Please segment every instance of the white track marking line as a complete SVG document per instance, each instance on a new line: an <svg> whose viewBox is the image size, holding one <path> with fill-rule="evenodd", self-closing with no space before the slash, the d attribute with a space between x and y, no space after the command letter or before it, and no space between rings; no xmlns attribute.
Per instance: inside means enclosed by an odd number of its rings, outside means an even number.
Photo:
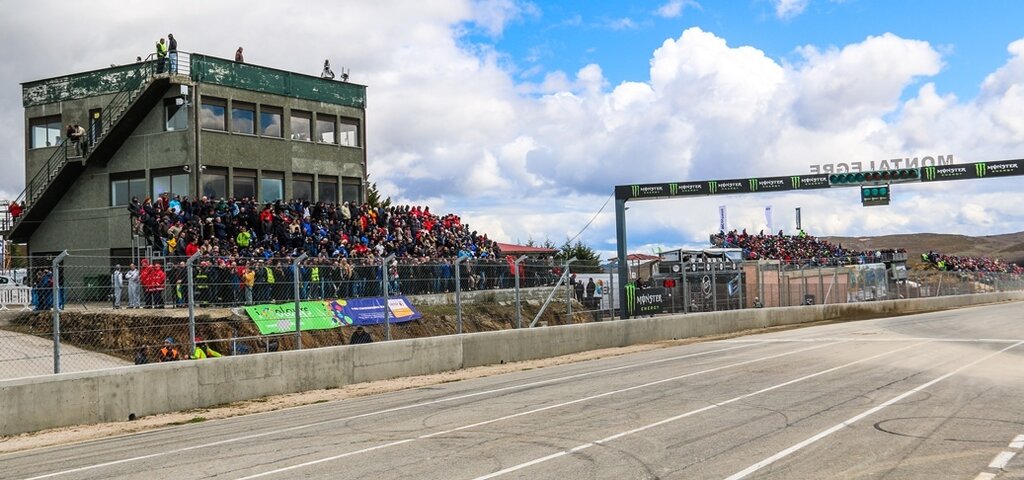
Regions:
<svg viewBox="0 0 1024 480"><path fill-rule="evenodd" d="M689 373L607 392L517 413L441 431L379 445L365 449L327 457L240 478L237 480L248 480L336 460L367 451L403 444L415 440L426 439L499 422L579 403L648 387L681 379L781 357L827 347L835 344L823 344L759 358Z"/></svg>
<svg viewBox="0 0 1024 480"><path fill-rule="evenodd" d="M853 336L851 337L826 337L804 338L782 339L768 339L756 340L757 344L758 343L805 343L828 342L862 342L866 343L877 342L894 342L901 343L926 341L940 343L1015 343L1024 341L1024 339L998 339L976 338L941 338L919 337L885 338L876 338ZM719 341L722 343L733 343L738 344L751 343L756 342L753 340L731 339Z"/></svg>
<svg viewBox="0 0 1024 480"><path fill-rule="evenodd" d="M213 442L112 461L60 471L29 478L25 480L37 480L127 463L144 460L243 441L341 422L390 413L485 395L570 380L627 369L641 367L739 349L758 345L753 343L747 345L743 345L700 352L599 370L483 391L434 400L341 418L322 421L236 437Z"/></svg>
<svg viewBox="0 0 1024 480"><path fill-rule="evenodd" d="M989 462L988 468L999 469L1004 469L1009 462L1018 452L1004 451L996 455L990 463Z"/></svg>
<svg viewBox="0 0 1024 480"><path fill-rule="evenodd" d="M947 379L964 370L1020 345L1024 343L1022 341L987 355L977 360L971 362L915 388L903 393L845 421L827 429L805 440L779 452L727 478L726 480L739 480L773 463L850 425L889 406L925 389L937 383Z"/></svg>
<svg viewBox="0 0 1024 480"><path fill-rule="evenodd" d="M753 392L742 395L720 402L664 419L660 421L626 431L592 442L523 463L494 472L490 474L478 477L473 480L483 480L493 478L589 448L596 445L601 445L616 439L631 435L662 425L669 423L710 410L806 380L858 364L889 355L924 344L929 342L923 342L858 360L842 365L824 370L775 385Z"/></svg>
<svg viewBox="0 0 1024 480"><path fill-rule="evenodd" d="M977 475L974 480L991 480L997 477L996 476L996 475L991 473L983 472Z"/></svg>
<svg viewBox="0 0 1024 480"><path fill-rule="evenodd" d="M1024 449L1024 435L1017 435L1009 445L1009 448L1020 449Z"/></svg>

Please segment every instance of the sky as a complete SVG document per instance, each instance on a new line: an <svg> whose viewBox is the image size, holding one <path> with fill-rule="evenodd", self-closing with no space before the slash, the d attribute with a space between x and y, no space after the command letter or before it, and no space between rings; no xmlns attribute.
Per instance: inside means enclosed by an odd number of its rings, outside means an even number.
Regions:
<svg viewBox="0 0 1024 480"><path fill-rule="evenodd" d="M337 72L347 67L353 82L368 86L367 151L370 180L395 201L458 214L476 230L504 243L580 240L607 258L615 252L614 185L804 174L814 165L952 154L956 163L1024 158L1024 29L1024 1L846 0L620 1L418 0L259 2L180 0L173 5L97 0L82 8L68 8L66 2L0 0L0 167L0 197L14 199L24 188L25 129L20 83L129 62L148 54L157 38L173 32L181 50L231 58L237 46L245 46L246 62L317 75L326 57ZM628 251L648 254L670 248L706 246L708 235L718 230L720 205L726 207L728 228L795 231L794 208L801 207L803 228L811 235L865 236L925 232L985 235L1024 231L1024 177L896 186L890 206L861 207L857 189L630 202L627 213ZM764 216L771 205L772 225Z"/></svg>

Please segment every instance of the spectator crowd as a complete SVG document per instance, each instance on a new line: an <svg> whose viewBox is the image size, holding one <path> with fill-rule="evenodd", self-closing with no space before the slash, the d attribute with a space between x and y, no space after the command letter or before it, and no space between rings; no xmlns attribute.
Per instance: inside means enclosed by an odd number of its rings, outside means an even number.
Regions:
<svg viewBox="0 0 1024 480"><path fill-rule="evenodd" d="M1001 260L985 257L978 258L974 257L949 255L942 254L932 251L920 254L922 261L944 271L959 271L989 273L999 273L1024 274L1024 269L1021 265L1008 263Z"/></svg>
<svg viewBox="0 0 1024 480"><path fill-rule="evenodd" d="M765 235L763 231L755 235L748 234L745 229L741 231L733 230L727 233L722 232L711 237L712 246L724 248L742 248L743 258L749 260L770 259L790 263L816 265L838 265L880 262L894 253L905 253L904 249L888 249L871 252L864 252L844 248L841 244L834 244L807 234L802 230L796 235L784 235L782 231L775 235Z"/></svg>
<svg viewBox="0 0 1024 480"><path fill-rule="evenodd" d="M135 234L141 235L166 262L142 266L139 284L147 307L162 307L164 300L179 307L187 302L187 258L199 251L200 257L193 269L196 299L203 304L248 304L292 300L293 263L302 253L308 257L300 263L300 295L307 300L381 295L382 259L395 254L395 260L388 266L389 294L416 294L454 291L456 260L462 256L466 261L458 262L462 290L511 287L514 281L511 259L502 255L497 243L468 227L457 214L433 214L428 207L406 205L377 207L366 204L294 201L259 204L250 199L197 198L163 195L154 199L132 200L128 208ZM550 268L524 274L523 286L551 282ZM141 300L129 303L129 307L142 307Z"/></svg>

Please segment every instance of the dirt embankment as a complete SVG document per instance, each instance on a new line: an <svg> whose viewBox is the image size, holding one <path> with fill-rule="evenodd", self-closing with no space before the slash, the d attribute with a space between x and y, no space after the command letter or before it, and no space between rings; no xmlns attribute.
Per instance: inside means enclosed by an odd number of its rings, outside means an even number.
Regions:
<svg viewBox="0 0 1024 480"><path fill-rule="evenodd" d="M132 361L139 348L148 346L154 348L169 337L180 343L186 343L188 336L188 315L186 309L140 310L105 310L67 310L61 313L61 340L66 344ZM295 345L294 334L263 336L244 312L228 309L202 309L196 312L196 334L218 352L230 352L234 349L252 353L273 350L292 350ZM390 325L390 337L394 340L455 334L457 330L457 312L453 305L429 306L417 306L423 315L421 319ZM487 303L463 305L462 332L467 333L511 329L516 327L516 309L514 304ZM11 317L4 328L27 334L52 337L52 316L48 311ZM326 330L302 331L302 348L313 348L348 344L354 327L344 327ZM564 304L551 304L539 320L550 326L592 321L594 317L579 304L574 305L572 318L568 317ZM537 302L524 302L522 308L522 325L527 327L541 307ZM363 327L376 342L387 338L384 324Z"/></svg>

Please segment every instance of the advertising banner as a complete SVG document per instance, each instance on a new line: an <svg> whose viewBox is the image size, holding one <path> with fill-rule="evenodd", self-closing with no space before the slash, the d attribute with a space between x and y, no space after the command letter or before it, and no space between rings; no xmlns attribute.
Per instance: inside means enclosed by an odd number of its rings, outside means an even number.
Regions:
<svg viewBox="0 0 1024 480"><path fill-rule="evenodd" d="M665 288L639 288L634 282L626 285L626 295L627 315L631 317L661 313L663 310L666 296Z"/></svg>
<svg viewBox="0 0 1024 480"><path fill-rule="evenodd" d="M1006 160L1008 161L980 162L968 164L921 167L921 181L926 182L985 178L1020 175L1024 174L1024 161L1018 160Z"/></svg>
<svg viewBox="0 0 1024 480"><path fill-rule="evenodd" d="M664 183L647 184L620 185L615 187L615 195L617 199L647 199L702 195L721 195L818 189L823 188L830 188L828 174L813 174L811 175L797 175L785 177L771 177Z"/></svg>
<svg viewBox="0 0 1024 480"><path fill-rule="evenodd" d="M302 331L330 329L343 326L384 324L384 303L382 297L362 298L299 302L300 323ZM263 335L291 332L295 332L295 307L293 302L283 304L264 304L244 307L246 311ZM390 310L390 323L402 323L423 317L405 296L388 298Z"/></svg>

